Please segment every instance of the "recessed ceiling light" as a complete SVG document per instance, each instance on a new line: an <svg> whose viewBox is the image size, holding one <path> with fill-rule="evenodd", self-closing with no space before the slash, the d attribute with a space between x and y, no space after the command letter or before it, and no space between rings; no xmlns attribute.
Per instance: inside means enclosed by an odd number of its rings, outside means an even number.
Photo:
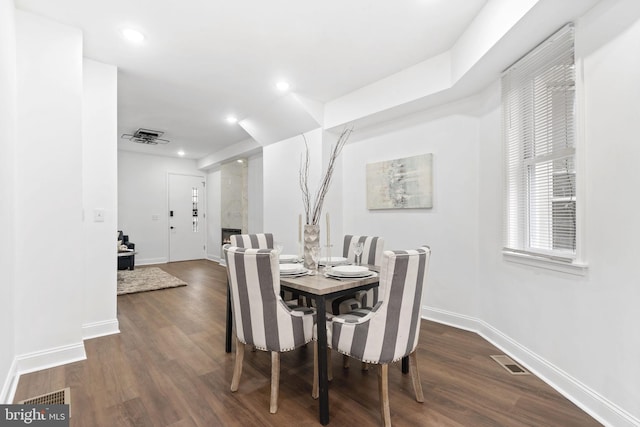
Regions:
<svg viewBox="0 0 640 427"><path fill-rule="evenodd" d="M245 161L242 159L237 159L237 163L242 163Z"/></svg>
<svg viewBox="0 0 640 427"><path fill-rule="evenodd" d="M281 91L285 91L289 90L290 86L286 81L281 81L276 84L277 89Z"/></svg>
<svg viewBox="0 0 640 427"><path fill-rule="evenodd" d="M227 115L226 120L227 122L233 124L237 122L239 120L234 116L230 116L232 115L228 116Z"/></svg>
<svg viewBox="0 0 640 427"><path fill-rule="evenodd" d="M185 152L181 150L176 153L180 156L184 156L185 154Z"/></svg>
<svg viewBox="0 0 640 427"><path fill-rule="evenodd" d="M123 36L128 40L135 43L139 43L143 41L145 37L142 33L134 29L130 28L126 28L122 30L122 32Z"/></svg>

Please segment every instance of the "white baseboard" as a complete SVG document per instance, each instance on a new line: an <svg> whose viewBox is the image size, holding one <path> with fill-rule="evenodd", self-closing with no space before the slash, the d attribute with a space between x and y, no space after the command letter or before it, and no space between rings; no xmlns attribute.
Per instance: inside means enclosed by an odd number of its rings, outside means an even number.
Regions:
<svg viewBox="0 0 640 427"><path fill-rule="evenodd" d="M164 264L168 262L168 258L164 257L160 257L162 258L150 258L142 259L136 258L135 262L135 266L151 265L158 264Z"/></svg>
<svg viewBox="0 0 640 427"><path fill-rule="evenodd" d="M19 376L17 373L17 362L15 358L14 359L6 377L2 388L0 391L0 404L12 404L14 398L18 383Z"/></svg>
<svg viewBox="0 0 640 427"><path fill-rule="evenodd" d="M83 342L74 344L22 355L15 357L2 389L0 396L0 403L7 404L12 404L19 381L21 375L70 363L87 359Z"/></svg>
<svg viewBox="0 0 640 427"><path fill-rule="evenodd" d="M207 254L206 257L206 259L212 261L220 263L221 261L221 257L216 255L211 254Z"/></svg>
<svg viewBox="0 0 640 427"><path fill-rule="evenodd" d="M119 323L117 319L90 323L82 325L83 337L84 340L96 338L103 336L109 335L116 334L120 333L119 327Z"/></svg>
<svg viewBox="0 0 640 427"><path fill-rule="evenodd" d="M524 366L542 380L605 426L626 427L635 427L640 426L640 420L560 369L482 320L431 307L423 306L423 318L465 330L477 333Z"/></svg>
<svg viewBox="0 0 640 427"><path fill-rule="evenodd" d="M18 356L16 357L17 367L17 371L20 375L32 372L87 359L83 342L73 344L59 347Z"/></svg>

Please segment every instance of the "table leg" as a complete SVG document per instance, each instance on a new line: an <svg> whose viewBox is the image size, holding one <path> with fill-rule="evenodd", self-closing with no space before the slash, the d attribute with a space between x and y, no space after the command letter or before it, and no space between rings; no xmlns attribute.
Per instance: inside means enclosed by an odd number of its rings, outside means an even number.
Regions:
<svg viewBox="0 0 640 427"><path fill-rule="evenodd" d="M409 360L408 356L406 356L402 358L402 372L403 374L407 374L409 371Z"/></svg>
<svg viewBox="0 0 640 427"><path fill-rule="evenodd" d="M226 353L231 353L232 349L232 323L233 325L232 312L230 290L229 283L227 286L227 299L226 322L226 330L225 349Z"/></svg>
<svg viewBox="0 0 640 427"><path fill-rule="evenodd" d="M327 425L329 422L329 408L327 366L328 368L327 350L326 310L325 301L324 296L320 295L315 298L316 303L317 325L317 338L319 389L319 417L321 425Z"/></svg>

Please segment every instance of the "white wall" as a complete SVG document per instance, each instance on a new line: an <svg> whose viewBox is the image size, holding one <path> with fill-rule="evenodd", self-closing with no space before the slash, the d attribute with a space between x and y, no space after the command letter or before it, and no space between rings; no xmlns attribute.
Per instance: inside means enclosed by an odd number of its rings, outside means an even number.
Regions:
<svg viewBox="0 0 640 427"><path fill-rule="evenodd" d="M168 174L173 173L206 176L206 172L196 170L196 161L192 160L142 154L119 150L118 155L118 228L122 230L136 246L136 265L160 263L167 262L169 253L168 196Z"/></svg>
<svg viewBox="0 0 640 427"><path fill-rule="evenodd" d="M479 174L480 192L479 289L481 309L480 317L488 328L487 335L510 346L513 352L549 382L567 393L580 405L610 426L640 425L640 341L638 337L640 290L636 267L640 234L637 218L640 177L637 170L640 147L637 135L638 111L640 59L635 53L640 43L640 3L624 0L603 3L577 23L576 30L577 59L584 64L576 70L583 75L582 96L578 109L582 115L578 155L584 160L581 192L583 196L584 242L588 271L585 277L533 268L507 262L502 259L501 193L493 190L502 188L500 132L500 117L498 105L481 120Z"/></svg>
<svg viewBox="0 0 640 427"><path fill-rule="evenodd" d="M263 195L263 157L261 152L248 158L248 233L259 233L263 232L263 206L264 202Z"/></svg>
<svg viewBox="0 0 640 427"><path fill-rule="evenodd" d="M84 270L83 336L87 338L118 332L116 282L117 261L115 253L117 217L117 67L86 59L83 63L84 88L83 101L83 115L82 178L84 217L84 250L82 254ZM104 222L95 222L95 209L104 212Z"/></svg>
<svg viewBox="0 0 640 427"><path fill-rule="evenodd" d="M214 261L220 261L221 251L221 169L218 167L207 171L207 184L207 238L207 258Z"/></svg>
<svg viewBox="0 0 640 427"><path fill-rule="evenodd" d="M432 119L429 112L384 125L375 131L368 130L365 136L346 146L343 155L343 229L345 234L381 236L385 239L385 249L411 249L427 243L432 249L432 260L430 266L428 286L424 296L424 304L473 316L477 314L477 296L474 284L477 280L478 189L477 182L478 144L478 118L460 113ZM433 152L433 209L418 209L368 210L366 203L366 164L419 155ZM468 105L460 105L460 110L467 109Z"/></svg>
<svg viewBox="0 0 640 427"><path fill-rule="evenodd" d="M294 254L298 252L298 219L300 214L305 215L299 185L299 173L300 157L304 150L304 141L301 135L263 147L264 228L264 232L273 233L276 240L284 244L283 253ZM314 193L320 178L320 167L322 163L322 130L318 129L305 134L309 148L311 163L309 181L310 191Z"/></svg>
<svg viewBox="0 0 640 427"><path fill-rule="evenodd" d="M15 213L15 276L18 281L15 290L16 303L15 322L16 351L20 371L81 359L85 357L82 338L84 283L83 255L85 251L82 218L82 35L80 31L27 13L16 11L17 47L17 141L15 153Z"/></svg>
<svg viewBox="0 0 640 427"><path fill-rule="evenodd" d="M14 203L15 193L14 186L16 138L16 51L14 6L12 0L0 0L0 70L0 138L0 198L2 205L0 212L0 224L3 224L3 238L4 244L0 246L0 337L2 337L2 351L0 351L0 403L8 402L12 386L12 380L16 368L13 363L16 354L15 341L15 311L14 299L16 284L16 279L14 270L16 258L14 249L15 243L15 207Z"/></svg>

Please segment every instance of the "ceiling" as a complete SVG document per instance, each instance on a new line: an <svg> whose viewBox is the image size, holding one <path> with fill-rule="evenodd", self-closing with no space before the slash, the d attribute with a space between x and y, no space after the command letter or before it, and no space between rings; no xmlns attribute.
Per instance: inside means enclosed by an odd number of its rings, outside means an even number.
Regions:
<svg viewBox="0 0 640 427"><path fill-rule="evenodd" d="M198 159L228 148L251 137L237 124L231 125L224 119L230 114L241 120L259 117L269 111L283 94L274 87L280 79L289 82L293 93L324 104L450 49L488 0L325 0L316 2L295 0L241 0L229 1L199 0L54 0L15 0L17 7L81 29L83 33L84 57L118 66L118 136L143 128L163 131L170 144L150 146L119 139L118 149L173 156L183 149L186 158ZM133 45L122 37L121 30L127 26L144 33L145 41Z"/></svg>

